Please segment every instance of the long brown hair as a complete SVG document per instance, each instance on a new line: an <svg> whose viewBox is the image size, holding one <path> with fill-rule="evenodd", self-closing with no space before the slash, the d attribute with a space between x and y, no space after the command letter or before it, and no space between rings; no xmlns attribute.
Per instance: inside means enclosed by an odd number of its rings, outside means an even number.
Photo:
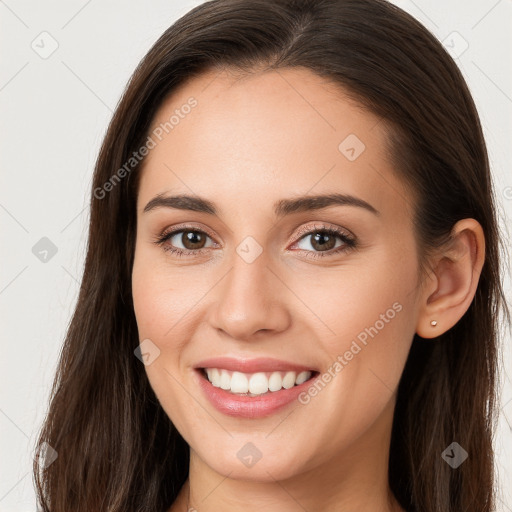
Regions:
<svg viewBox="0 0 512 512"><path fill-rule="evenodd" d="M510 319L500 282L500 240L487 153L478 114L461 72L439 42L416 19L383 0L211 0L189 11L162 35L137 67L118 105L100 151L93 177L88 245L79 298L65 340L53 386L48 414L36 444L56 450L58 457L44 469L40 460L34 463L34 477L41 509L47 512L136 511L166 511L188 476L189 448L163 410L149 384L142 363L133 355L139 341L131 294L131 278L136 228L136 200L140 162L127 169L125 164L145 142L152 119L165 97L187 80L208 70L229 68L246 74L258 69L303 67L344 88L359 104L381 118L391 129L391 158L399 176L414 191L415 227L422 264L430 250L446 241L454 224L462 218L475 218L485 231L486 257L474 300L458 324L435 340L423 340L416 335L399 386L392 435L389 468L389 485L400 503L408 511L434 512L491 511L495 507L492 438L496 415L499 321L500 310ZM470 454L468 460L453 470L440 455L455 440Z"/></svg>

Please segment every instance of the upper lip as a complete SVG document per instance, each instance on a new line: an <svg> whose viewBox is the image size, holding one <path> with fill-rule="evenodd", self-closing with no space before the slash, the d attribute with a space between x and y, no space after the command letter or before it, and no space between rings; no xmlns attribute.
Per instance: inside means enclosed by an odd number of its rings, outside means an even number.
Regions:
<svg viewBox="0 0 512 512"><path fill-rule="evenodd" d="M297 372L308 371L318 371L311 367L299 364L276 359L272 358L238 359L234 357L216 357L203 360L196 364L194 368L216 368L223 369L245 373L251 373L271 371L293 371Z"/></svg>

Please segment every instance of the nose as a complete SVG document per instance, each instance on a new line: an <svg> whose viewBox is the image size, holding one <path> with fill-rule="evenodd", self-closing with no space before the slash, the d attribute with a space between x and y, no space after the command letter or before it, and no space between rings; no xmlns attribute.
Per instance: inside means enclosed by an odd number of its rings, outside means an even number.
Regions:
<svg viewBox="0 0 512 512"><path fill-rule="evenodd" d="M288 328L291 318L289 310L286 304L286 286L267 265L267 259L262 255L249 264L237 255L234 259L233 266L216 287L217 291L210 320L211 326L237 340L251 340L263 333L269 334L282 332Z"/></svg>

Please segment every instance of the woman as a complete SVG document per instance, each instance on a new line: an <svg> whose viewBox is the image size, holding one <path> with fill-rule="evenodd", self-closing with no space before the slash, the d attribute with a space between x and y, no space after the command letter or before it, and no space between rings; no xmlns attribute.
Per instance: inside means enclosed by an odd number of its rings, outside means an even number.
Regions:
<svg viewBox="0 0 512 512"><path fill-rule="evenodd" d="M115 113L99 155L94 176L88 249L80 294L61 357L49 411L38 442L59 454L45 469L34 468L41 506L44 511L249 511L490 511L494 509L492 436L495 411L498 312L504 304L499 274L499 238L486 148L475 106L461 74L440 43L412 17L383 0L213 0L196 7L167 30L138 66Z"/></svg>

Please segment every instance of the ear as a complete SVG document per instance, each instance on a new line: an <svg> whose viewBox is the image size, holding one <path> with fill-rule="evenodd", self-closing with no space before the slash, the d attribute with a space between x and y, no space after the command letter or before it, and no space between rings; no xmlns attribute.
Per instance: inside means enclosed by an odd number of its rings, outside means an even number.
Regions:
<svg viewBox="0 0 512 512"><path fill-rule="evenodd" d="M434 338L445 332L455 325L469 308L475 294L485 258L485 237L481 225L474 219L463 219L456 223L452 230L452 239L442 251L436 255L432 265L433 271L427 279L420 300L420 308L416 328L416 333L423 338ZM437 322L433 327L432 321Z"/></svg>

